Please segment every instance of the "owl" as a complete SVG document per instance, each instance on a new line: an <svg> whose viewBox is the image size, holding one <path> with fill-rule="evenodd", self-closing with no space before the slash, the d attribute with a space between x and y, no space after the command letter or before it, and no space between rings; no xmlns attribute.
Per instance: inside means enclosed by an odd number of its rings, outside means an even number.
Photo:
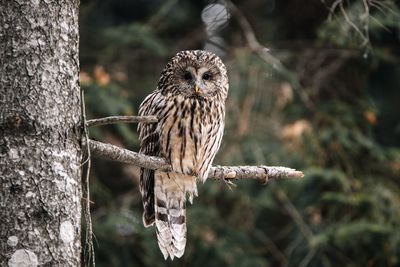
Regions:
<svg viewBox="0 0 400 267"><path fill-rule="evenodd" d="M159 247L165 259L169 258L180 257L184 254L187 233L186 222L186 198L192 203L193 197L197 195L197 181L205 181L214 158L220 146L224 130L225 102L228 92L228 78L226 68L220 58L210 52L200 50L182 51L175 55L162 71L156 90L145 98L139 109L139 116L154 115L158 117L158 124L139 123L138 128L140 143L140 153L165 158L172 167L172 171L166 172L141 168L140 189L144 206L143 221L145 227L155 224L156 231Z"/></svg>

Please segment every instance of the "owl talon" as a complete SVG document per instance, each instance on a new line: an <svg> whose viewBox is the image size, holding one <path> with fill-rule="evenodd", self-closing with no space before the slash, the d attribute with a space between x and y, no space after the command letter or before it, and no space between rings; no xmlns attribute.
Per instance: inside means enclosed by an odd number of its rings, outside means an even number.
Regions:
<svg viewBox="0 0 400 267"><path fill-rule="evenodd" d="M232 187L236 187L238 186L229 179L230 178L224 178L223 180L230 190L232 191Z"/></svg>

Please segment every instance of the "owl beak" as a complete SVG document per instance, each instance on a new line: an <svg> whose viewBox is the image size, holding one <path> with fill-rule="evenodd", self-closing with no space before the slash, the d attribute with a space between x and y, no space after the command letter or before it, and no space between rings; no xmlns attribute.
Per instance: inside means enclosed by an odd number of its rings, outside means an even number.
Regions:
<svg viewBox="0 0 400 267"><path fill-rule="evenodd" d="M197 85L195 85L194 88L195 93L198 94L199 94L200 90L200 87Z"/></svg>

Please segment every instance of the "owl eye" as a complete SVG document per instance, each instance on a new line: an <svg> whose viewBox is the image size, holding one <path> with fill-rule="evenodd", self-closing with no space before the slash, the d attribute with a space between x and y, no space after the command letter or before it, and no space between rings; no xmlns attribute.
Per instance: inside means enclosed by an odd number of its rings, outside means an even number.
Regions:
<svg viewBox="0 0 400 267"><path fill-rule="evenodd" d="M210 80L212 76L211 75L211 74L207 72L203 74L202 79L208 81L206 80Z"/></svg>
<svg viewBox="0 0 400 267"><path fill-rule="evenodd" d="M192 78L192 76L190 72L186 71L183 76L183 77L186 81L190 81Z"/></svg>

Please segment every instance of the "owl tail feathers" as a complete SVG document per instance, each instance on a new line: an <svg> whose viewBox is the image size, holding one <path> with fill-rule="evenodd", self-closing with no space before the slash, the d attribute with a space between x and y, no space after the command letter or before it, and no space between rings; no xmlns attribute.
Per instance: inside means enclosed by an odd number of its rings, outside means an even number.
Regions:
<svg viewBox="0 0 400 267"><path fill-rule="evenodd" d="M184 253L186 242L186 217L185 196L183 192L173 192L175 193L157 195L155 208L156 210L155 220L158 243L161 251L166 259L170 256L172 260L175 257L180 258ZM166 199L162 198L166 195Z"/></svg>
<svg viewBox="0 0 400 267"><path fill-rule="evenodd" d="M189 193L189 199L191 194L195 194L194 189L188 190L189 189L186 184L181 183L183 179L175 179L170 174L168 178L161 176L156 178L155 193L155 221L158 244L161 251L166 260L169 256L173 261L174 257L180 258L184 254L186 243L187 228L186 225L186 194ZM188 179L188 175L184 179L185 183L189 182ZM196 186L194 178L193 178L195 187ZM178 180L180 184L176 184Z"/></svg>

